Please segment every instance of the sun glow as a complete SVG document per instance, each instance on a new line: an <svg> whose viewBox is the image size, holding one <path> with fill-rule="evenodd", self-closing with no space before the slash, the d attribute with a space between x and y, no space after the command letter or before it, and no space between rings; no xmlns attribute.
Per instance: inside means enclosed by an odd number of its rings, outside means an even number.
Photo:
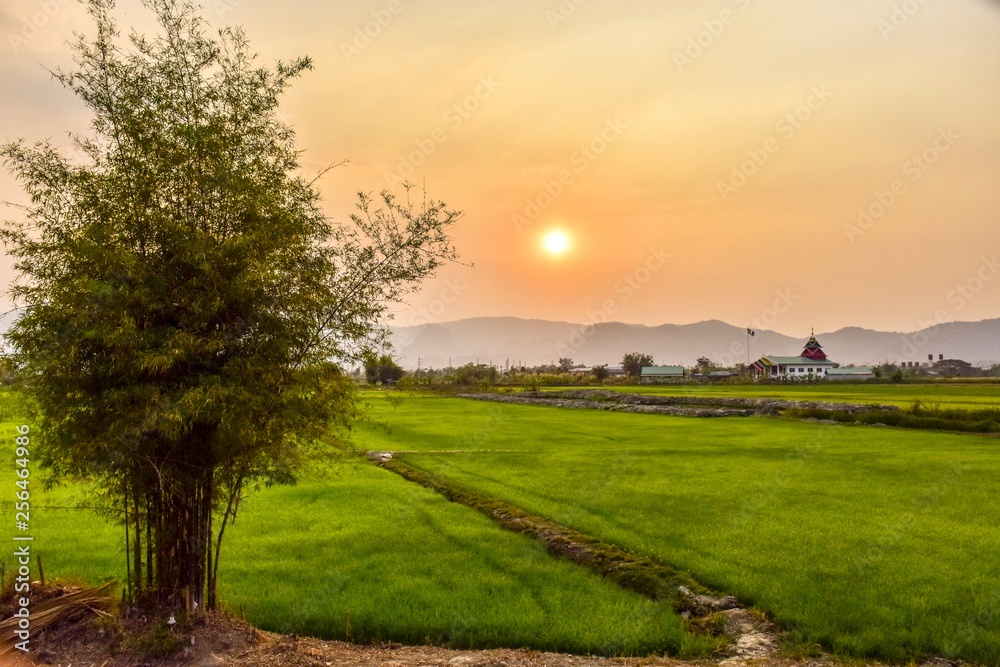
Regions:
<svg viewBox="0 0 1000 667"><path fill-rule="evenodd" d="M559 256L565 253L570 248L570 240L567 234L560 230L552 230L545 235L543 239L543 246L546 252L553 256Z"/></svg>

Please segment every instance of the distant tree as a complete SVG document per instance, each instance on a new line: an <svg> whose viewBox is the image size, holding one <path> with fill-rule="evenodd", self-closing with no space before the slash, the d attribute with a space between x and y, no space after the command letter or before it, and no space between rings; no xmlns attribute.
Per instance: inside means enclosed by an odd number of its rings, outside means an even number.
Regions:
<svg viewBox="0 0 1000 667"><path fill-rule="evenodd" d="M391 359L391 357L386 357L381 365L380 372L380 378L383 383L395 383L402 379L406 373L403 368L402 368Z"/></svg>
<svg viewBox="0 0 1000 667"><path fill-rule="evenodd" d="M377 355L371 354L365 359L364 368L365 379L368 384L375 385L380 383L378 359Z"/></svg>
<svg viewBox="0 0 1000 667"><path fill-rule="evenodd" d="M710 358L702 356L697 359L694 369L697 372L705 374L717 369L718 367Z"/></svg>
<svg viewBox="0 0 1000 667"><path fill-rule="evenodd" d="M600 365L592 368L592 373L597 381L602 382L607 379L610 375L610 371L608 370L607 365Z"/></svg>
<svg viewBox="0 0 1000 667"><path fill-rule="evenodd" d="M563 372L569 372L574 366L574 361L570 358L559 358L558 365L559 369Z"/></svg>
<svg viewBox="0 0 1000 667"><path fill-rule="evenodd" d="M475 385L479 384L492 385L496 383L499 376L497 369L491 365L470 363L456 369L454 377L456 384L463 385Z"/></svg>
<svg viewBox="0 0 1000 667"><path fill-rule="evenodd" d="M7 355L0 355L0 384L7 385L14 383L17 378L17 367L14 359Z"/></svg>
<svg viewBox="0 0 1000 667"><path fill-rule="evenodd" d="M982 375L981 369L975 367L970 363L966 361L957 359L944 359L934 363L933 368L939 375L947 377L972 377Z"/></svg>
<svg viewBox="0 0 1000 667"><path fill-rule="evenodd" d="M459 215L432 199L416 210L385 193L378 202L361 193L353 225L332 224L322 210L314 181L301 176L294 131L279 118L278 107L285 88L311 65L308 58L261 67L241 31L228 29L210 37L197 7L189 0L145 0L158 19L159 35L123 40L112 16L113 0L88 0L97 36L74 41L75 69L54 76L91 111L92 136L73 139L81 159L73 163L50 144L14 142L0 147L0 155L31 196L22 221L6 223L2 237L21 277L10 291L24 309L6 335L17 371L39 412L31 427L33 461L50 469L52 478L88 482L125 525L129 597L145 606L215 608L221 541L249 488L294 481L303 462L341 448L335 436L354 416L353 384L342 371L389 336L383 322L390 306L454 256L448 231Z"/></svg>
<svg viewBox="0 0 1000 667"><path fill-rule="evenodd" d="M631 377L640 377L642 368L654 365L654 361L652 355L641 353L627 353L622 360L622 366L625 374Z"/></svg>
<svg viewBox="0 0 1000 667"><path fill-rule="evenodd" d="M365 361L365 375L366 381L370 384L384 384L397 382L405 376L405 371L388 355L377 356L373 354L367 357Z"/></svg>
<svg viewBox="0 0 1000 667"><path fill-rule="evenodd" d="M903 376L899 365L886 361L881 364L874 366L872 370L874 377L881 379L892 379L894 375L898 373L900 378Z"/></svg>

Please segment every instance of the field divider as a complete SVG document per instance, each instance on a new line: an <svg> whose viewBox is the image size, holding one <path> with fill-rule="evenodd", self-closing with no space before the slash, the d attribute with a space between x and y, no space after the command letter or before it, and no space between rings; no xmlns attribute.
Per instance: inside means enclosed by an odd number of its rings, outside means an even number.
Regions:
<svg viewBox="0 0 1000 667"><path fill-rule="evenodd" d="M507 530L525 535L542 543L550 554L576 563L628 590L638 593L652 600L667 602L679 613L687 617L696 617L743 607L731 596L719 597L710 589L699 582L689 573L647 557L631 553L614 544L607 543L489 496L463 487L442 477L410 465L394 457L392 452L369 452L368 457L378 465L408 480L435 491L452 501L479 511L495 521Z"/></svg>
<svg viewBox="0 0 1000 667"><path fill-rule="evenodd" d="M664 396L602 390L565 390L561 391L525 391L517 393L477 393L457 394L458 398L514 404L553 407L565 409L582 409L704 418L721 417L767 417L833 424L838 423L857 426L874 426L986 435L1000 434L1000 409L989 407L978 409L943 409L917 401L909 408L874 403L865 404L757 398L689 396Z"/></svg>

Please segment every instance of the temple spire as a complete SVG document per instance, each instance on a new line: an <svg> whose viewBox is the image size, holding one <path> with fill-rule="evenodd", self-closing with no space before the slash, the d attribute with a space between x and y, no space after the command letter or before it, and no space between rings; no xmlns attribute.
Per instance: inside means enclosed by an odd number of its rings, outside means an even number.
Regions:
<svg viewBox="0 0 1000 667"><path fill-rule="evenodd" d="M824 360L827 358L820 344L816 339L814 333L814 328L811 328L811 337L807 342L801 356L815 360Z"/></svg>

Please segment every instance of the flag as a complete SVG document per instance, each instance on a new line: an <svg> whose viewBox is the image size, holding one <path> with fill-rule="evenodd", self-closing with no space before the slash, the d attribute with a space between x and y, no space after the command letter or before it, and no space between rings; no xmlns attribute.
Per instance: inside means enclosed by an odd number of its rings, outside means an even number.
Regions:
<svg viewBox="0 0 1000 667"><path fill-rule="evenodd" d="M747 328L747 334L750 336L755 336L755 331L750 328Z"/></svg>

